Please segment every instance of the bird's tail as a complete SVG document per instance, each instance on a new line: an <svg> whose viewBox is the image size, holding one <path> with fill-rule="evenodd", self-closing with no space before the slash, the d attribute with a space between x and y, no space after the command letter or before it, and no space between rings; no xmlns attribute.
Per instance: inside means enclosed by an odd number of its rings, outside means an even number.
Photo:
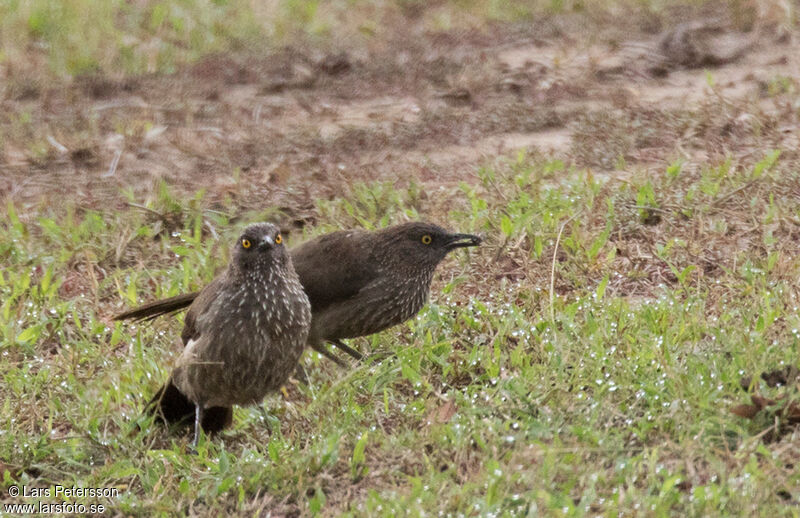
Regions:
<svg viewBox="0 0 800 518"><path fill-rule="evenodd" d="M178 389L170 379L166 384L161 387L147 405L147 411L169 426L177 425L188 426L192 425L195 414L195 404ZM231 407L211 407L204 410L201 426L206 433L216 433L231 425L233 412Z"/></svg>
<svg viewBox="0 0 800 518"><path fill-rule="evenodd" d="M200 292L193 292L191 293L178 295L170 298L159 300L143 305L128 311L114 316L113 320L132 320L136 321L153 319L159 316L175 312L189 307Z"/></svg>

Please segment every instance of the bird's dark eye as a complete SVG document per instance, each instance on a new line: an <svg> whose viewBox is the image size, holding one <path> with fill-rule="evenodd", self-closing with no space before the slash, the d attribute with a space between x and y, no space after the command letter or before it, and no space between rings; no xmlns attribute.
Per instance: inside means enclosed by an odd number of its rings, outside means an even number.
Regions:
<svg viewBox="0 0 800 518"><path fill-rule="evenodd" d="M277 244L281 244L282 242L282 235L280 234L278 234L275 238L274 242Z"/></svg>
<svg viewBox="0 0 800 518"><path fill-rule="evenodd" d="M251 243L247 238L243 238L241 242L241 244L243 248L247 249L251 247Z"/></svg>
<svg viewBox="0 0 800 518"><path fill-rule="evenodd" d="M432 238L431 236L426 234L422 236L421 241L423 244L427 245L431 244L432 240Z"/></svg>

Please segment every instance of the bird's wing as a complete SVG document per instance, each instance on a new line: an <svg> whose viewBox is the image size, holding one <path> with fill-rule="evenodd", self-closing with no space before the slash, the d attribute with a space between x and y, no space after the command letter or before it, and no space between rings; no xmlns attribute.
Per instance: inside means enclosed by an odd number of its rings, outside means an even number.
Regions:
<svg viewBox="0 0 800 518"><path fill-rule="evenodd" d="M379 274L378 266L372 259L372 251L367 242L369 233L358 230L349 230L327 234L307 242L291 250L293 264L311 304L313 313L321 311L333 304L352 298L377 278Z"/></svg>
<svg viewBox="0 0 800 518"><path fill-rule="evenodd" d="M219 294L219 285L223 282L224 274L217 277L201 290L192 303L184 319L184 327L181 333L181 338L185 347L190 340L196 341L200 338L201 332L201 328L197 321L208 309Z"/></svg>

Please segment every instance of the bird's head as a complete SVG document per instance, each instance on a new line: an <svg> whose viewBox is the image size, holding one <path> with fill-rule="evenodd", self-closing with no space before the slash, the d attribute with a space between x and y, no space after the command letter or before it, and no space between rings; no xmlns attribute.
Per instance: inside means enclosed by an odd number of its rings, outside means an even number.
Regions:
<svg viewBox="0 0 800 518"><path fill-rule="evenodd" d="M420 268L426 270L436 267L450 251L460 248L480 245L482 239L477 235L458 233L452 233L434 224L422 222L413 222L390 227L379 232L392 243L391 252L394 256L391 262L400 262L414 268Z"/></svg>
<svg viewBox="0 0 800 518"><path fill-rule="evenodd" d="M259 223L248 226L240 236L235 246L233 254L235 264L244 271L267 268L283 265L289 257L283 242L283 238L278 227L269 223Z"/></svg>

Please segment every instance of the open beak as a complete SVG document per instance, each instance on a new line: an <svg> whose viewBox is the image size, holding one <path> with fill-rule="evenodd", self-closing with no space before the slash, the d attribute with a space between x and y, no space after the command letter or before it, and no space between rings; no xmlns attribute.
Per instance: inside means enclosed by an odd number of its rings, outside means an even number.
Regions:
<svg viewBox="0 0 800 518"><path fill-rule="evenodd" d="M482 240L479 236L468 234L451 234L448 242L446 246L448 250L450 250L458 248L476 246L480 244Z"/></svg>

